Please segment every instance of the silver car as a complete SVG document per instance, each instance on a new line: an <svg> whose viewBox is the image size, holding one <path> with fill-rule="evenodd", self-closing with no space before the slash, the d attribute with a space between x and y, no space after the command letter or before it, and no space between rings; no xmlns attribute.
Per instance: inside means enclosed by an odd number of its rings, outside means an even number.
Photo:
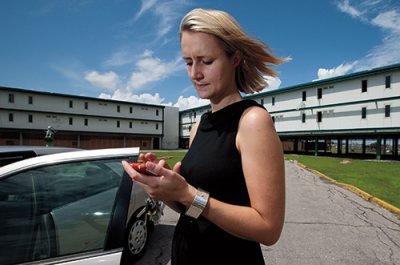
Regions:
<svg viewBox="0 0 400 265"><path fill-rule="evenodd" d="M160 219L163 205L148 198L145 192L139 186L134 185L121 166L121 160L136 161L139 153L139 148L118 148L120 149L84 150L47 155L27 159L4 166L0 168L0 264L18 264L22 263L37 264L120 264L129 264L138 259L145 251L149 233Z"/></svg>

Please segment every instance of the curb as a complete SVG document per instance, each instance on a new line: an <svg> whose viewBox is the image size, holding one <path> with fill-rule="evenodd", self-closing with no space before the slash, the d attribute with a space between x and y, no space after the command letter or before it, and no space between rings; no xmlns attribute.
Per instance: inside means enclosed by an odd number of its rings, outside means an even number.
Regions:
<svg viewBox="0 0 400 265"><path fill-rule="evenodd" d="M356 194L367 201L372 202L386 209L396 215L400 218L400 209L376 197L375 197L368 193L352 185L340 182L337 181L333 179L318 171L308 167L301 163L296 160L291 161L303 168L332 183L348 190Z"/></svg>

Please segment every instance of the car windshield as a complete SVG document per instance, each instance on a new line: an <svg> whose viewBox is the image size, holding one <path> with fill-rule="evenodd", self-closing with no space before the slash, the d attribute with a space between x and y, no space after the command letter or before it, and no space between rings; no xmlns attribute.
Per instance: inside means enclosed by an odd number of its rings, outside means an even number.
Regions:
<svg viewBox="0 0 400 265"><path fill-rule="evenodd" d="M99 160L55 164L27 170L0 180L0 211L3 215L0 219L0 256L1 264L11 264L31 261L100 249L104 248L108 227L113 214L115 199L124 172L121 163L122 158L115 159Z"/></svg>

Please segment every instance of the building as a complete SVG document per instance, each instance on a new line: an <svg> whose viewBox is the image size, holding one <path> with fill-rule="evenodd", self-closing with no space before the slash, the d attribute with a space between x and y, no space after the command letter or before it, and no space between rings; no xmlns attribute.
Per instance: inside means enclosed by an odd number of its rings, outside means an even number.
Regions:
<svg viewBox="0 0 400 265"><path fill-rule="evenodd" d="M179 112L178 108L129 102L53 93L41 92L30 90L5 87L0 87L0 145L42 145L46 144L44 140L48 127L55 130L54 139L52 144L56 146L75 147L86 149L136 146L145 149L177 149L179 140L177 132Z"/></svg>
<svg viewBox="0 0 400 265"><path fill-rule="evenodd" d="M310 153L316 155L333 155L356 156L395 159L399 159L400 117L400 63L370 70L312 82L251 95L246 97L255 100L266 107L274 122L277 132L281 139L285 152L302 153ZM180 143L182 147L187 146L191 126L202 114L210 109L209 105L186 110L180 112Z"/></svg>
<svg viewBox="0 0 400 265"><path fill-rule="evenodd" d="M400 119L400 64L396 64L341 76L255 94L245 97L255 100L266 107L270 113L286 153L307 153L317 155L336 155L399 159ZM174 107L111 100L4 87L0 87L0 145L45 145L46 129L51 128L55 130L53 145L86 149L116 147L137 146L143 149L172 149L188 147L189 134L192 126L203 114L211 109L209 105L181 111Z"/></svg>

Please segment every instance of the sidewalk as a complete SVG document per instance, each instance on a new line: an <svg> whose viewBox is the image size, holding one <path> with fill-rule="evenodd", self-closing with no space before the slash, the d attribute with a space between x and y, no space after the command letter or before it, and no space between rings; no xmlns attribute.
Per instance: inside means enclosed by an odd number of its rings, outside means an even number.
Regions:
<svg viewBox="0 0 400 265"><path fill-rule="evenodd" d="M294 264L298 265L329 264L350 264L354 265L375 264L400 264L400 221L398 217L384 208L367 201L355 194L322 178L311 172L298 166L291 162L286 161L287 212L284 230L280 240L277 244L271 247L263 247L266 264Z"/></svg>

